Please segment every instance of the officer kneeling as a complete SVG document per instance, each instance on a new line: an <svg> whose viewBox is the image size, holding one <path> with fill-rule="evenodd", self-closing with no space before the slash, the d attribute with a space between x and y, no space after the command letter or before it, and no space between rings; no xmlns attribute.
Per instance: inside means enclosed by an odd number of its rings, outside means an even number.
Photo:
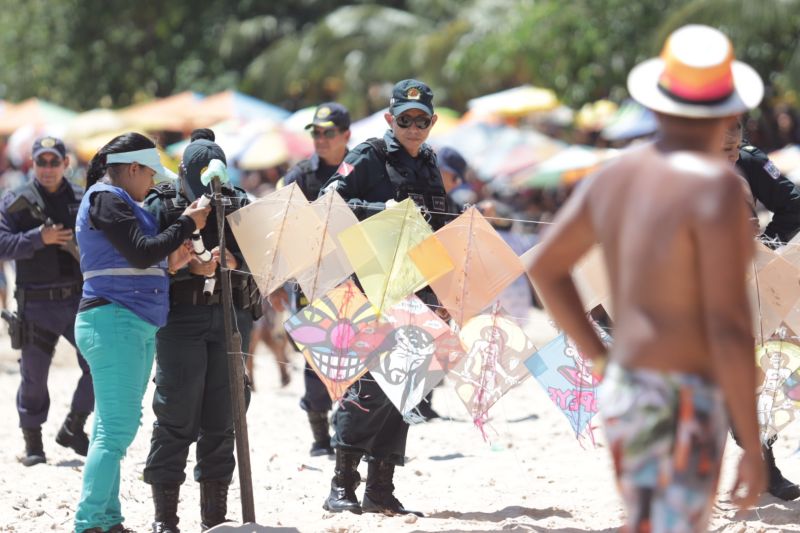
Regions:
<svg viewBox="0 0 800 533"><path fill-rule="evenodd" d="M153 531L160 533L177 532L179 489L184 480L187 456L190 445L196 441L197 462L193 476L200 484L202 526L204 530L226 521L228 487L234 471L234 436L227 349L222 307L216 208L213 203L208 222L200 235L212 258L205 263L196 258L186 267L170 274L170 309L167 325L157 331L155 389L153 409L156 416L149 453L144 471L144 482L151 484L155 508ZM196 130L183 154L180 183L164 182L151 189L143 205L157 218L161 230L173 223L190 203L210 191L201 181L201 174L215 159L225 163L225 155L210 130ZM231 276L235 317L244 347L248 345L254 317L261 310L260 296L250 275L234 271ZM227 265L229 269L245 270L243 257L230 228L226 226L225 234ZM248 204L246 193L238 188L222 186L226 215Z"/></svg>

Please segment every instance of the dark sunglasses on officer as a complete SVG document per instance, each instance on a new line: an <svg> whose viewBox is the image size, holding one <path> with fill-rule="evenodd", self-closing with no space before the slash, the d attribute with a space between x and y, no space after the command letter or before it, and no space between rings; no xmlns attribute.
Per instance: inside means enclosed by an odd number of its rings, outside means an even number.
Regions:
<svg viewBox="0 0 800 533"><path fill-rule="evenodd" d="M424 130L430 127L432 120L430 116L425 115L421 115L414 117L412 117L406 114L402 114L395 117L395 122L400 128L407 129L413 124L415 125L417 129Z"/></svg>
<svg viewBox="0 0 800 533"><path fill-rule="evenodd" d="M38 156L34 161L36 166L46 168L48 167L53 168L59 167L62 164L63 160L62 158L55 156L48 158L44 156Z"/></svg>
<svg viewBox="0 0 800 533"><path fill-rule="evenodd" d="M332 128L320 129L316 128L312 129L310 133L313 139L321 138L332 139L341 133L338 128Z"/></svg>

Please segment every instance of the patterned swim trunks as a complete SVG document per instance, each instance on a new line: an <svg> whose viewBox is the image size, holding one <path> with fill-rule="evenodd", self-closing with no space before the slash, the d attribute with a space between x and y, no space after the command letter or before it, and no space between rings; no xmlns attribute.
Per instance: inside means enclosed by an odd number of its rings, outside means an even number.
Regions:
<svg viewBox="0 0 800 533"><path fill-rule="evenodd" d="M721 393L717 386L696 375L640 369L626 369L611 362L600 388L598 401L614 463L618 486L626 506L627 520L622 530L628 533L688 533L706 531L716 491L723 452L729 426Z"/></svg>

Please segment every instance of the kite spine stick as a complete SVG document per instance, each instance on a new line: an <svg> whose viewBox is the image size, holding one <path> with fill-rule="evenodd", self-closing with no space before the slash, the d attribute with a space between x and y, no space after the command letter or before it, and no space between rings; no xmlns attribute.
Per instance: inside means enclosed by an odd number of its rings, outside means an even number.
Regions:
<svg viewBox="0 0 800 533"><path fill-rule="evenodd" d="M314 301L316 298L317 286L324 247L327 237L327 232L334 198L333 193L330 193L330 200L326 214L325 223L322 233L322 239L320 243L318 256L312 284L312 294L307 296L309 302Z"/></svg>

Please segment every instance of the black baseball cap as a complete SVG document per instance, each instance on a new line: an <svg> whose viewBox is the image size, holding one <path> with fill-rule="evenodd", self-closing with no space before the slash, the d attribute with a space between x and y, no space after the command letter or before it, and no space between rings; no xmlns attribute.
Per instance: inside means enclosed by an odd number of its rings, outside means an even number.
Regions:
<svg viewBox="0 0 800 533"><path fill-rule="evenodd" d="M66 149L62 140L58 138L50 136L46 136L36 139L32 148L32 158L35 159L45 153L50 153L57 156L62 159L66 157Z"/></svg>
<svg viewBox="0 0 800 533"><path fill-rule="evenodd" d="M335 102L326 102L318 106L314 114L312 122L304 127L308 130L316 126L323 128L330 128L335 126L342 131L349 129L351 122L348 109L344 106Z"/></svg>
<svg viewBox="0 0 800 533"><path fill-rule="evenodd" d="M437 157L440 169L448 171L458 176L463 181L465 181L465 175L467 167L467 162L459 152L453 148L445 146L440 149L437 154Z"/></svg>
<svg viewBox="0 0 800 533"><path fill-rule="evenodd" d="M429 86L422 82L414 79L407 79L399 82L393 88L389 111L393 116L397 116L402 113L411 109L419 109L430 115L434 115L433 104L433 93Z"/></svg>
<svg viewBox="0 0 800 533"><path fill-rule="evenodd" d="M209 191L207 187L203 185L200 178L202 173L213 159L217 159L227 164L225 153L219 145L205 138L199 138L188 145L184 150L182 160L182 165L184 173L183 177L194 194L195 198L199 198L203 194Z"/></svg>

